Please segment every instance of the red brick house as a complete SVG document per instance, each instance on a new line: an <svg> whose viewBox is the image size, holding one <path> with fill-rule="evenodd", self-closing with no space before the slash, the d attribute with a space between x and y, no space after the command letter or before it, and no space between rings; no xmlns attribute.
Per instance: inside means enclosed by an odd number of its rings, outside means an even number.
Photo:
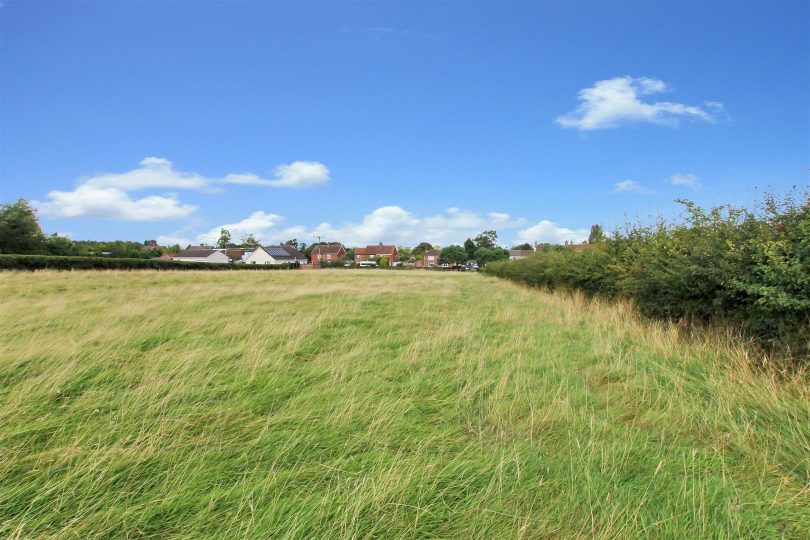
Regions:
<svg viewBox="0 0 810 540"><path fill-rule="evenodd" d="M341 245L327 245L319 244L314 247L311 253L310 258L312 264L318 264L323 261L328 263L333 262L345 257L346 253L345 248Z"/></svg>
<svg viewBox="0 0 810 540"><path fill-rule="evenodd" d="M418 267L423 267L427 268L436 267L440 266L439 258L440 260L441 250L427 250L422 254L423 256L422 260L417 260L415 264Z"/></svg>
<svg viewBox="0 0 810 540"><path fill-rule="evenodd" d="M381 242L377 245L369 245L364 248L355 248L355 263L357 263L377 257L387 257L391 265L399 260L397 258L398 252L396 246L392 245L385 245Z"/></svg>

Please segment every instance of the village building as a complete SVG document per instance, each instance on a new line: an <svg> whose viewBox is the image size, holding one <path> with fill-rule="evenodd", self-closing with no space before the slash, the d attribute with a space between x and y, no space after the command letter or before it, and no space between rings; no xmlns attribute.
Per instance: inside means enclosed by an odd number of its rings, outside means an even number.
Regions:
<svg viewBox="0 0 810 540"><path fill-rule="evenodd" d="M213 263L226 263L230 262L228 257L222 249L207 248L191 247L175 254L171 259L178 261Z"/></svg>
<svg viewBox="0 0 810 540"><path fill-rule="evenodd" d="M310 255L311 264L317 264L324 262L329 263L337 261L346 256L346 250L341 244L318 244L313 249Z"/></svg>
<svg viewBox="0 0 810 540"><path fill-rule="evenodd" d="M423 259L415 261L415 266L425 268L431 268L440 266L440 260L441 250L427 250L423 252Z"/></svg>
<svg viewBox="0 0 810 540"><path fill-rule="evenodd" d="M371 260L377 258L387 257L390 265L392 265L398 261L397 256L398 252L396 246L392 245L385 245L381 242L377 245L369 245L364 248L356 248L355 253L355 263L359 263L363 261Z"/></svg>
<svg viewBox="0 0 810 540"><path fill-rule="evenodd" d="M509 249L509 260L513 260L522 259L526 257L535 253L535 250L531 250Z"/></svg>
<svg viewBox="0 0 810 540"><path fill-rule="evenodd" d="M306 255L293 246L287 245L271 245L257 247L254 251L244 257L245 264L307 264L308 260Z"/></svg>

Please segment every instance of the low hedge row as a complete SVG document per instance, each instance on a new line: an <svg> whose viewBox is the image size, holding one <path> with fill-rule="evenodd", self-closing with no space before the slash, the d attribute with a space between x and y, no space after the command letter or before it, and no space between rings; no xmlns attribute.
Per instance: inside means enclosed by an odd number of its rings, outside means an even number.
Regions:
<svg viewBox="0 0 810 540"><path fill-rule="evenodd" d="M651 226L634 225L581 252L565 247L547 249L521 260L491 263L485 269L486 273L535 287L576 289L591 295L631 299L643 314L656 318L735 327L767 349L805 365L810 355L810 199L805 193L781 200L769 196L754 210L726 206L705 211L684 200L687 213L686 220L676 223L657 222Z"/></svg>
<svg viewBox="0 0 810 540"><path fill-rule="evenodd" d="M124 270L147 269L170 270L215 270L219 271L234 270L280 270L289 268L288 264L271 265L227 264L179 261L160 259L113 258L68 256L26 255L0 254L0 270L26 270L30 271L47 269L56 270L92 270L113 269Z"/></svg>

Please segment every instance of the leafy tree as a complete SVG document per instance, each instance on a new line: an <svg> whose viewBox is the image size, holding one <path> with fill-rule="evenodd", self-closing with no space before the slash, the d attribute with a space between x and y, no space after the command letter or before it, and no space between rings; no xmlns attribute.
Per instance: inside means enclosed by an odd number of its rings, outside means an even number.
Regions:
<svg viewBox="0 0 810 540"><path fill-rule="evenodd" d="M226 229L222 228L220 234L220 238L218 239L217 246L219 248L225 248L232 247L231 240L231 236L230 232Z"/></svg>
<svg viewBox="0 0 810 540"><path fill-rule="evenodd" d="M427 242L420 242L411 252L414 256L423 254L425 251L433 249L433 245Z"/></svg>
<svg viewBox="0 0 810 540"><path fill-rule="evenodd" d="M45 249L45 238L39 225L35 211L25 199L21 198L16 203L0 205L0 252L5 253L28 254L42 253Z"/></svg>
<svg viewBox="0 0 810 540"><path fill-rule="evenodd" d="M256 239L252 233L248 233L250 234L245 235L241 240L240 246L247 248L256 248L260 246L260 242Z"/></svg>
<svg viewBox="0 0 810 540"><path fill-rule="evenodd" d="M465 249L467 260L475 260L475 252L476 246L474 242L469 238L465 240L463 247Z"/></svg>
<svg viewBox="0 0 810 540"><path fill-rule="evenodd" d="M441 249L440 259L440 263L445 264L461 264L465 262L467 258L466 250L462 246L456 245L451 245Z"/></svg>
<svg viewBox="0 0 810 540"><path fill-rule="evenodd" d="M597 224L591 226L589 237L587 242L591 244L603 242L605 239L605 235L601 225Z"/></svg>
<svg viewBox="0 0 810 540"><path fill-rule="evenodd" d="M54 234L48 237L45 242L45 247L48 254L52 255L65 256L76 255L78 254L78 250L74 243L67 237L58 235L54 233Z"/></svg>
<svg viewBox="0 0 810 540"><path fill-rule="evenodd" d="M298 240L294 238L284 242L284 245L287 245L295 247L297 250L299 247Z"/></svg>
<svg viewBox="0 0 810 540"><path fill-rule="evenodd" d="M532 250L534 249L532 245L528 243L524 243L513 247L512 249L517 250Z"/></svg>
<svg viewBox="0 0 810 540"><path fill-rule="evenodd" d="M476 250L476 260L480 266L484 267L487 263L501 260L505 260L509 258L509 253L506 249L498 247L481 247Z"/></svg>
<svg viewBox="0 0 810 540"><path fill-rule="evenodd" d="M384 257L379 258L378 263L380 267L387 267L390 265L390 261L388 257L386 256L382 256Z"/></svg>
<svg viewBox="0 0 810 540"><path fill-rule="evenodd" d="M403 261L409 261L413 255L413 251L411 247L403 246L398 248L398 258Z"/></svg>
<svg viewBox="0 0 810 540"><path fill-rule="evenodd" d="M474 243L477 248L491 248L496 246L498 237L496 231L492 230L488 230L481 233L474 238Z"/></svg>

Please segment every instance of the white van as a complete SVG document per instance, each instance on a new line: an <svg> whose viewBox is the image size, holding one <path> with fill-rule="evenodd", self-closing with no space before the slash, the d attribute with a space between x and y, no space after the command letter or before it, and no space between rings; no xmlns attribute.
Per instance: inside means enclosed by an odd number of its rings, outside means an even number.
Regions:
<svg viewBox="0 0 810 540"><path fill-rule="evenodd" d="M365 260L360 262L358 266L361 268L376 267L378 266L377 262L370 260Z"/></svg>

